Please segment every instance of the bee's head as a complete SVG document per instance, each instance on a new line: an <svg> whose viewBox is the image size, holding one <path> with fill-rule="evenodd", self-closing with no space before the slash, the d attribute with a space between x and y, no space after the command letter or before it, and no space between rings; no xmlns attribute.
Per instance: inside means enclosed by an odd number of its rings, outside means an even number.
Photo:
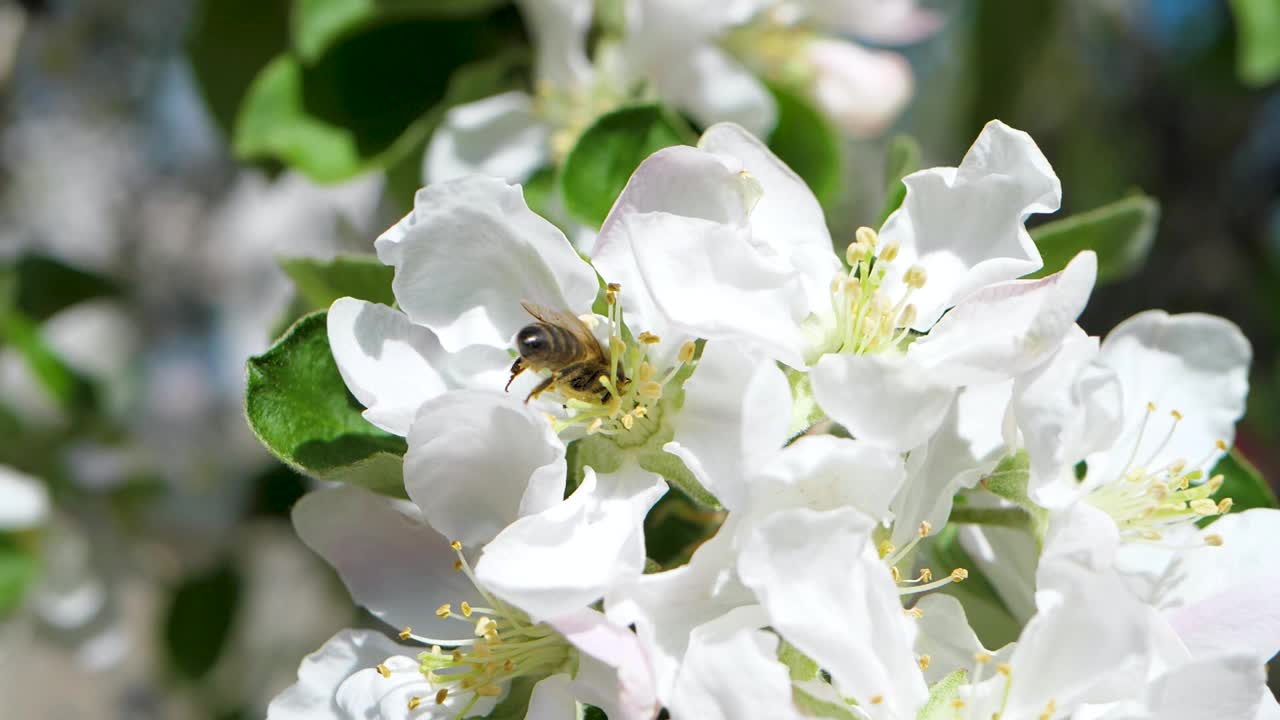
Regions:
<svg viewBox="0 0 1280 720"><path fill-rule="evenodd" d="M517 333L516 340L517 350L521 357L534 360L539 359L547 353L550 344L547 329L539 323L535 323L526 326Z"/></svg>

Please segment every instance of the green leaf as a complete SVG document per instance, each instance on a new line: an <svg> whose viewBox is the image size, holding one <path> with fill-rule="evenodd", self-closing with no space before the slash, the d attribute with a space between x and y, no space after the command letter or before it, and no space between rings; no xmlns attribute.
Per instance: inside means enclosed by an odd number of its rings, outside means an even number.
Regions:
<svg viewBox="0 0 1280 720"><path fill-rule="evenodd" d="M1210 477L1221 474L1224 478L1223 487L1216 493L1215 498L1232 498L1232 512L1238 512L1254 508L1265 508L1276 509L1280 507L1276 494L1260 473L1237 449L1233 449L1214 466ZM1210 524L1221 516L1212 516L1201 520L1201 527Z"/></svg>
<svg viewBox="0 0 1280 720"><path fill-rule="evenodd" d="M165 620L164 631L164 642L170 665L188 680L198 681L211 670L221 655L230 637L230 632L237 613L242 592L242 578L231 563L223 563L208 571L187 577L175 588Z"/></svg>
<svg viewBox="0 0 1280 720"><path fill-rule="evenodd" d="M802 652L784 640L780 640L777 652L777 658L788 670L790 678L793 683L810 681L818 678L820 668L816 663Z"/></svg>
<svg viewBox="0 0 1280 720"><path fill-rule="evenodd" d="M1231 6L1234 13L1237 27L1237 70L1243 82L1253 86L1267 85L1280 77L1280 3L1275 0L1231 0Z"/></svg>
<svg viewBox="0 0 1280 720"><path fill-rule="evenodd" d="M186 45L195 78L201 90L207 107L219 126L228 133L233 129L240 104L259 72L276 56L288 48L289 0L204 0L199 2Z"/></svg>
<svg viewBox="0 0 1280 720"><path fill-rule="evenodd" d="M378 24L341 37L310 63L290 54L279 55L256 77L237 118L233 149L240 159L275 158L322 182L340 181L372 168L391 166L421 145L449 98L454 72L476 59L522 44L515 10L482 18L435 20L412 19Z"/></svg>
<svg viewBox="0 0 1280 720"><path fill-rule="evenodd" d="M882 226L889 215L900 207L905 198L906 186L902 183L903 178L919 169L921 160L921 150L917 141L909 135L896 135L890 142L886 151L885 170L885 199L879 218L878 226Z"/></svg>
<svg viewBox="0 0 1280 720"><path fill-rule="evenodd" d="M0 535L0 620L20 607L27 592L37 575L38 564L32 553L11 538Z"/></svg>
<svg viewBox="0 0 1280 720"><path fill-rule="evenodd" d="M373 23L413 17L446 18L483 14L505 3L508 0L296 0L291 25L294 47L304 60L311 61L318 57L336 41L350 33Z"/></svg>
<svg viewBox="0 0 1280 720"><path fill-rule="evenodd" d="M483 720L525 720L533 688L541 678L525 677L519 677L509 684L508 691L501 701L485 716Z"/></svg>
<svg viewBox="0 0 1280 720"><path fill-rule="evenodd" d="M1017 639L1020 625L992 584L984 575L960 543L956 525L948 523L943 529L923 543L926 555L938 576L957 568L965 568L969 575L963 582L947 584L939 591L954 597L962 604L970 624L984 647L1000 647ZM1034 542L1029 535L1028 542Z"/></svg>
<svg viewBox="0 0 1280 720"><path fill-rule="evenodd" d="M293 282L299 294L312 309L326 309L338 298L351 297L391 306L396 302L391 287L395 269L382 263L374 255L342 255L329 260L310 258L279 258L279 264Z"/></svg>
<svg viewBox="0 0 1280 720"><path fill-rule="evenodd" d="M956 709L951 703L957 696L960 688L967 683L967 671L958 669L940 680L931 687L929 697L926 703L917 714L917 720L953 720L956 716Z"/></svg>
<svg viewBox="0 0 1280 720"><path fill-rule="evenodd" d="M1081 250L1094 250L1098 258L1098 284L1122 280L1137 271L1146 259L1154 240L1160 213L1159 202L1148 196L1137 194L1093 210L1037 226L1030 231L1044 261L1044 266L1034 277L1041 277L1061 270Z"/></svg>
<svg viewBox="0 0 1280 720"><path fill-rule="evenodd" d="M62 310L86 300L120 295L120 288L116 282L102 275L78 269L51 258L29 255L17 259L12 268L16 285L13 297L14 306L33 322L40 323Z"/></svg>
<svg viewBox="0 0 1280 720"><path fill-rule="evenodd" d="M560 176L560 184L566 207L572 214L595 227L599 227L634 171L645 158L662 148L692 142L691 131L658 104L626 106L601 116L583 133L565 159Z"/></svg>
<svg viewBox="0 0 1280 720"><path fill-rule="evenodd" d="M839 197L843 180L843 161L841 136L815 108L799 95L779 85L770 83L769 87L777 103L779 120L766 141L770 149L803 179L824 207Z"/></svg>
<svg viewBox="0 0 1280 720"><path fill-rule="evenodd" d="M692 501L703 508L718 510L722 508L718 499L705 489L680 458L666 451L647 449L639 452L638 459L641 468L659 474L673 487L681 491Z"/></svg>
<svg viewBox="0 0 1280 720"><path fill-rule="evenodd" d="M0 307L0 343L12 346L22 357L39 382L58 404L69 411L90 407L94 404L95 394L91 384L66 364L44 341L36 324L18 310L12 309L6 312Z"/></svg>
<svg viewBox="0 0 1280 720"><path fill-rule="evenodd" d="M402 456L406 450L405 440L374 427L361 416L362 407L346 388L329 348L325 312L315 312L300 319L266 352L247 361L246 411L249 423L261 442L276 456L296 470L316 478L359 485L384 494L403 496Z"/></svg>

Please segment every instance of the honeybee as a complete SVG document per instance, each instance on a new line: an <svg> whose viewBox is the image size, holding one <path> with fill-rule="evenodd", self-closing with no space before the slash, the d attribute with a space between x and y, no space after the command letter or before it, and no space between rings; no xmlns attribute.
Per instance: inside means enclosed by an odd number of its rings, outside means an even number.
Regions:
<svg viewBox="0 0 1280 720"><path fill-rule="evenodd" d="M526 403L548 390L554 390L565 397L591 403L606 404L612 393L599 380L610 375L610 360L608 352L604 349L586 324L575 315L522 300L521 306L538 321L524 326L516 335L516 348L519 356L511 367L511 376L507 384L508 391L512 381L525 370L549 370L551 374L540 382L526 397ZM613 381L620 392L627 380L620 369Z"/></svg>

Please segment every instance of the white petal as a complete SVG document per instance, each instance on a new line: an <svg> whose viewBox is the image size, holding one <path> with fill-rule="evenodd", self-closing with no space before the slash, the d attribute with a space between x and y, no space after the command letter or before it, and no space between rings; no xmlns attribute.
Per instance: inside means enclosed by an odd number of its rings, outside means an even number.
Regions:
<svg viewBox="0 0 1280 720"><path fill-rule="evenodd" d="M549 83L558 88L573 89L591 81L592 71L591 62L587 54L587 34L591 24L593 5L592 0L519 0L517 4L532 36L531 44L537 51L535 66L539 82Z"/></svg>
<svg viewBox="0 0 1280 720"><path fill-rule="evenodd" d="M1218 317L1200 314L1171 315L1159 310L1141 313L1119 324L1103 341L1098 362L1116 372L1123 391L1125 432L1105 458L1089 458L1089 474L1091 481L1097 471L1105 481L1120 477L1132 456L1134 464L1154 470L1179 459L1194 463L1207 458L1206 469L1222 454L1214 450L1217 440L1230 445L1234 437L1234 424L1244 413L1251 353L1249 342L1232 322ZM1175 410L1183 415L1175 430L1170 414ZM1147 403L1153 404L1156 409L1147 420ZM1148 424L1138 445L1140 428Z"/></svg>
<svg viewBox="0 0 1280 720"><path fill-rule="evenodd" d="M510 359L504 351L484 346L472 346L455 353L445 353L432 333L424 327L412 324L404 314L390 307L352 298L340 298L330 308L327 319L330 348L346 385L366 409L363 415L370 422L389 432L405 436L422 404L449 390L461 387L500 387L504 382Z"/></svg>
<svg viewBox="0 0 1280 720"><path fill-rule="evenodd" d="M37 479L6 466L0 465L0 532L20 531L42 526L48 517L50 509L50 501L48 491L43 483Z"/></svg>
<svg viewBox="0 0 1280 720"><path fill-rule="evenodd" d="M1114 520L1105 512L1082 501L1051 513L1045 535L1042 562L1056 562L1064 560L1100 572L1109 571L1115 563L1117 551L1120 547L1120 536Z"/></svg>
<svg viewBox="0 0 1280 720"><path fill-rule="evenodd" d="M800 507L818 510L854 507L873 519L883 521L890 517L889 504L905 480L905 469L900 455L859 441L831 436L801 437L785 449L752 480L752 513L761 513Z"/></svg>
<svg viewBox="0 0 1280 720"><path fill-rule="evenodd" d="M666 484L656 476L629 466L617 473L597 478L594 472L586 472L582 483L569 498L545 511L518 519L489 543L476 567L476 575L489 591L538 619L559 618L599 600L613 587L633 580L642 573L645 561L643 518L666 490Z"/></svg>
<svg viewBox="0 0 1280 720"><path fill-rule="evenodd" d="M1245 654L1188 663L1162 676L1154 682L1147 692L1147 704L1152 717L1161 720L1202 720L1208 718L1251 718L1258 712L1260 699L1259 687L1266 687L1262 663L1252 656Z"/></svg>
<svg viewBox="0 0 1280 720"><path fill-rule="evenodd" d="M659 710L652 673L637 636L627 627L610 621L600 612L585 608L568 616L550 621L551 625L579 650L579 667L573 683L575 695L583 701L603 709L609 718L621 720L651 720Z"/></svg>
<svg viewBox="0 0 1280 720"><path fill-rule="evenodd" d="M549 162L549 126L533 114L533 98L521 91L512 91L450 108L432 134L423 161L423 179L428 184L444 182L471 175L487 175L515 183L526 181L535 171Z"/></svg>
<svg viewBox="0 0 1280 720"><path fill-rule="evenodd" d="M734 124L721 123L708 128L699 141L698 148L723 158L734 171L744 171L760 184L761 194L750 215L753 244L769 249L775 257L781 258L802 276L809 309L829 307L830 281L841 266L833 252L832 242L821 206L805 182L773 153L761 140Z"/></svg>
<svg viewBox="0 0 1280 720"><path fill-rule="evenodd" d="M926 444L911 451L907 461L908 479L893 502L894 526L890 541L900 548L915 538L923 521L935 528L941 528L951 513L953 495L961 489L974 487L982 476L994 468L1007 450L1001 432L1001 422L1009 401L1010 383L966 387L957 394L938 431Z"/></svg>
<svg viewBox="0 0 1280 720"><path fill-rule="evenodd" d="M1073 328L1093 289L1097 266L1096 255L1089 250L1077 255L1063 271L1039 280L1007 282L984 288L963 299L933 327L929 334L909 346L908 356L920 364L934 369L956 385L997 382L1029 370L1049 357Z"/></svg>
<svg viewBox="0 0 1280 720"><path fill-rule="evenodd" d="M736 720L741 718L800 719L801 715L792 702L791 681L786 667L777 660L778 639L776 635L758 629L759 612L744 608L701 626L693 631L670 706L674 717L704 720Z"/></svg>
<svg viewBox="0 0 1280 720"><path fill-rule="evenodd" d="M706 344L697 369L684 386L684 403L672 421L675 426L675 440L663 446L665 450L680 457L703 485L729 509L740 507L746 491L745 480L749 471L782 448L787 439L791 404L791 393L786 377L773 361L753 355L734 343L713 341Z"/></svg>
<svg viewBox="0 0 1280 720"><path fill-rule="evenodd" d="M346 679L360 670L372 668L390 656L414 653L411 649L402 647L375 631L346 629L338 632L318 650L305 658L299 666L298 681L272 700L267 711L267 720L348 720L348 715L335 703L335 695L339 687Z"/></svg>
<svg viewBox="0 0 1280 720"><path fill-rule="evenodd" d="M1253 509L1220 518L1203 532L1221 536L1223 545L1198 547L1179 553L1164 582L1170 586L1163 599L1163 605L1173 609L1168 618L1192 653L1252 652L1259 662L1266 662L1280 650L1280 609L1275 602L1280 593L1280 561L1273 549L1276 538L1280 536L1280 511L1269 509Z"/></svg>
<svg viewBox="0 0 1280 720"><path fill-rule="evenodd" d="M653 666L658 696L661 701L670 704L678 669L684 657L693 629L737 608L755 604L755 597L738 580L732 569L734 557L733 541L738 515L732 512L729 518L714 536L696 549L689 563L667 571L643 575L618 588L606 598L606 608L610 617L620 623L633 625Z"/></svg>
<svg viewBox="0 0 1280 720"><path fill-rule="evenodd" d="M720 48L710 45L695 48L676 62L666 62L654 69L652 80L660 96L673 105L686 112L701 125L708 126L718 122L732 122L742 126L754 135L767 136L777 123L777 106L767 88L755 75Z"/></svg>
<svg viewBox="0 0 1280 720"><path fill-rule="evenodd" d="M805 60L815 74L815 81L808 92L819 108L850 136L861 138L873 137L886 130L911 100L914 84L910 63L899 53L880 50L870 50L843 39L820 37L807 44L804 53Z"/></svg>
<svg viewBox="0 0 1280 720"><path fill-rule="evenodd" d="M395 501L351 485L310 492L296 503L292 512L294 525L302 541L337 570L355 601L392 627L412 627L417 633L448 638L458 634L458 622L438 619L434 610L442 604L466 602L483 606L480 596L467 578L452 567L457 558L447 539L412 517Z"/></svg>
<svg viewBox="0 0 1280 720"><path fill-rule="evenodd" d="M1023 223L1029 214L1057 211L1061 196L1061 185L1045 157L1027 134L993 120L986 125L958 168L932 168L905 177L907 192L902 207L887 219L881 231L882 242L900 244L900 253L893 265L902 271L917 262L927 271L928 282L911 297L918 310L916 330L928 330L945 308L983 286L1016 278L1041 268L1042 260ZM890 272L885 285L890 292L900 285L900 275Z"/></svg>
<svg viewBox="0 0 1280 720"><path fill-rule="evenodd" d="M790 365L802 366L800 323L809 312L801 279L782 262L753 246L745 228L666 213L629 214L619 218L619 229L632 244L637 272L658 310L679 333L711 340L741 340Z"/></svg>
<svg viewBox="0 0 1280 720"><path fill-rule="evenodd" d="M506 348L517 331L532 320L519 303L523 300L578 314L588 311L599 288L595 273L578 255L560 230L527 208L520 189L495 178L472 176L419 189L412 212L375 241L379 259L396 268L393 288L398 303L412 321L432 330L448 352L476 343Z"/></svg>
<svg viewBox="0 0 1280 720"><path fill-rule="evenodd" d="M801 509L778 512L757 525L739 557L738 569L744 583L754 589L768 613L770 625L792 644L831 674L837 691L862 703L878 696L883 700L877 704L890 717L913 717L928 695L913 653L913 631L903 613L896 586L870 540L875 521L856 510L848 508L823 512Z"/></svg>
<svg viewBox="0 0 1280 720"><path fill-rule="evenodd" d="M916 605L923 613L917 624L919 632L916 642L916 653L930 656L929 667L923 671L927 683L932 684L956 670L972 671L976 653L991 651L984 648L969 624L963 607L956 598L940 593L933 593L922 598ZM1007 645L998 652L993 654L992 663L1006 662L1013 646Z"/></svg>
<svg viewBox="0 0 1280 720"><path fill-rule="evenodd" d="M934 433L943 421L957 386L936 381L932 373L903 357L894 355L843 355L827 354L809 371L815 399L828 416L848 429L854 437L889 449L905 451L920 445Z"/></svg>
<svg viewBox="0 0 1280 720"><path fill-rule="evenodd" d="M576 717L578 709L577 701L570 688L571 679L567 673L560 673L543 678L534 687L524 720L565 720Z"/></svg>
<svg viewBox="0 0 1280 720"><path fill-rule="evenodd" d="M454 391L423 405L410 430L404 468L406 489L434 530L471 547L485 544L521 516L537 513L559 503L564 495L566 471L565 447L544 417L510 395L485 391Z"/></svg>

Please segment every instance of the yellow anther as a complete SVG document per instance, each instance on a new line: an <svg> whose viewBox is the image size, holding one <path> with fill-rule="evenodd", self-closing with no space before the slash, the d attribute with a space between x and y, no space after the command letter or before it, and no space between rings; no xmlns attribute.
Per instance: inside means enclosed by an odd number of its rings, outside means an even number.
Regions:
<svg viewBox="0 0 1280 720"><path fill-rule="evenodd" d="M508 673L514 672L515 668L515 664L511 659L507 659L503 665L503 670Z"/></svg>
<svg viewBox="0 0 1280 720"><path fill-rule="evenodd" d="M881 250L879 254L879 259L884 262L891 262L897 258L899 251L899 244L896 242L888 242Z"/></svg>
<svg viewBox="0 0 1280 720"><path fill-rule="evenodd" d="M617 293L613 291L607 291L605 295L605 300L608 305L613 305L616 303L616 299Z"/></svg>
<svg viewBox="0 0 1280 720"><path fill-rule="evenodd" d="M1140 537L1145 540L1152 541L1160 541L1163 537L1160 532L1152 530L1146 530L1140 533Z"/></svg>
<svg viewBox="0 0 1280 720"><path fill-rule="evenodd" d="M470 618L473 611L472 606L466 601L460 602L460 608L464 617Z"/></svg>
<svg viewBox="0 0 1280 720"><path fill-rule="evenodd" d="M1152 402L1148 401L1146 405L1147 412L1153 412L1157 409L1156 405Z"/></svg>
<svg viewBox="0 0 1280 720"><path fill-rule="evenodd" d="M921 670L926 670L929 668L931 661L931 655L925 654L919 657L917 662Z"/></svg>
<svg viewBox="0 0 1280 720"><path fill-rule="evenodd" d="M1227 514L1233 506L1234 500L1228 497L1220 500L1217 507L1218 514Z"/></svg>
<svg viewBox="0 0 1280 720"><path fill-rule="evenodd" d="M1223 538L1217 534L1209 534L1203 538L1206 545L1215 547L1219 547L1223 545Z"/></svg>
<svg viewBox="0 0 1280 720"><path fill-rule="evenodd" d="M1186 460L1180 459L1171 463L1168 467L1168 471L1171 476L1177 476L1181 475L1186 466Z"/></svg>
<svg viewBox="0 0 1280 720"><path fill-rule="evenodd" d="M927 272L922 266L916 265L912 265L906 272L903 279L905 284L911 288L916 289L922 288L927 283Z"/></svg>
<svg viewBox="0 0 1280 720"><path fill-rule="evenodd" d="M474 631L476 636L479 637L496 630L496 623L492 618L486 616L482 617L476 622Z"/></svg>
<svg viewBox="0 0 1280 720"><path fill-rule="evenodd" d="M639 390L639 394L646 399L657 399L661 398L663 391L662 385L655 381L650 380L641 384Z"/></svg>
<svg viewBox="0 0 1280 720"><path fill-rule="evenodd" d="M1056 702L1052 699L1046 704L1044 712L1040 716L1040 720L1051 720L1056 713Z"/></svg>
<svg viewBox="0 0 1280 720"><path fill-rule="evenodd" d="M379 663L376 667L376 671L383 677L386 678L390 678L391 672L389 668L384 664Z"/></svg>
<svg viewBox="0 0 1280 720"><path fill-rule="evenodd" d="M1215 443L1215 447L1219 450L1224 452L1228 450L1228 445L1226 441L1222 439L1218 439Z"/></svg>
<svg viewBox="0 0 1280 720"><path fill-rule="evenodd" d="M421 703L421 698L417 696L413 696L409 698L407 705L409 710L412 711L417 709Z"/></svg>
<svg viewBox="0 0 1280 720"><path fill-rule="evenodd" d="M458 571L462 570L464 566L462 561L459 559L454 561L454 570Z"/></svg>
<svg viewBox="0 0 1280 720"><path fill-rule="evenodd" d="M1007 663L998 663L996 666L996 672L1006 677L1011 677L1012 671L1011 665Z"/></svg>
<svg viewBox="0 0 1280 720"><path fill-rule="evenodd" d="M984 652L976 652L974 656L975 661L980 664L987 664L991 662L993 658L991 654Z"/></svg>
<svg viewBox="0 0 1280 720"><path fill-rule="evenodd" d="M638 405L630 412L637 418L644 418L647 414L647 406L643 405Z"/></svg>
<svg viewBox="0 0 1280 720"><path fill-rule="evenodd" d="M968 571L964 568L957 568L952 570L949 576L953 582L960 582L968 578Z"/></svg>
<svg viewBox="0 0 1280 720"><path fill-rule="evenodd" d="M883 703L884 699L882 695L876 695L870 698L870 703L874 705L878 705Z"/></svg>
<svg viewBox="0 0 1280 720"><path fill-rule="evenodd" d="M873 251L872 247L860 241L856 240L846 247L846 261L851 268L855 267Z"/></svg>
<svg viewBox="0 0 1280 720"><path fill-rule="evenodd" d="M855 241L863 243L873 248L878 244L878 236L875 230L866 226L860 226L855 232Z"/></svg>
<svg viewBox="0 0 1280 720"><path fill-rule="evenodd" d="M954 708L958 710L963 709L966 705L965 701L959 697L953 699L951 703Z"/></svg>
<svg viewBox="0 0 1280 720"><path fill-rule="evenodd" d="M882 540L878 546L878 553L882 559L888 556L894 552L896 548L892 543L887 540Z"/></svg>
<svg viewBox="0 0 1280 720"><path fill-rule="evenodd" d="M634 425L634 417L629 413L625 414L621 417L621 423L626 430L631 430Z"/></svg>
<svg viewBox="0 0 1280 720"><path fill-rule="evenodd" d="M638 339L642 344L649 345L659 344L661 341L660 337L647 331L642 331L638 337Z"/></svg>
<svg viewBox="0 0 1280 720"><path fill-rule="evenodd" d="M407 626L399 632L399 639L403 640L409 640L412 635L412 627Z"/></svg>
<svg viewBox="0 0 1280 720"><path fill-rule="evenodd" d="M443 619L451 616L451 606L448 602L438 607L435 612L437 617Z"/></svg>
<svg viewBox="0 0 1280 720"><path fill-rule="evenodd" d="M495 697L501 694L501 689L499 686L492 684L488 684L475 689L475 693L478 695L488 697Z"/></svg>
<svg viewBox="0 0 1280 720"><path fill-rule="evenodd" d="M1208 482L1209 493L1212 494L1216 492L1221 488L1225 481L1225 479L1222 474L1212 476Z"/></svg>
<svg viewBox="0 0 1280 720"><path fill-rule="evenodd" d="M451 662L457 663L461 663L463 659L463 654L461 650L455 649L450 653Z"/></svg>
<svg viewBox="0 0 1280 720"><path fill-rule="evenodd" d="M1191 510L1200 515L1207 516L1217 514L1218 510L1218 504L1207 498L1200 498L1191 501L1189 504Z"/></svg>
<svg viewBox="0 0 1280 720"><path fill-rule="evenodd" d="M621 291L621 285L618 283L608 283L606 287L607 291L616 293Z"/></svg>
<svg viewBox="0 0 1280 720"><path fill-rule="evenodd" d="M890 569L892 579L896 583L901 583L901 575L899 570L896 566L892 566Z"/></svg>
<svg viewBox="0 0 1280 720"><path fill-rule="evenodd" d="M435 694L435 703L438 705L443 705L447 699L448 695L448 688L442 688Z"/></svg>
<svg viewBox="0 0 1280 720"><path fill-rule="evenodd" d="M918 532L920 537L927 537L930 533L932 529L931 524L927 521L922 521L919 527Z"/></svg>
<svg viewBox="0 0 1280 720"><path fill-rule="evenodd" d="M1175 421L1180 421L1183 419L1183 415L1177 410L1173 409L1170 414Z"/></svg>
<svg viewBox="0 0 1280 720"><path fill-rule="evenodd" d="M642 383L651 379L654 373L654 368L649 362L643 362L640 367L637 376L637 380Z"/></svg>
<svg viewBox="0 0 1280 720"><path fill-rule="evenodd" d="M914 607L903 611L905 612L903 613L908 616L913 618L918 619L922 618L924 614L922 609L918 607Z"/></svg>
<svg viewBox="0 0 1280 720"><path fill-rule="evenodd" d="M450 543L451 548L455 551L460 551L462 548L462 544L458 541L455 540Z"/></svg>
<svg viewBox="0 0 1280 720"><path fill-rule="evenodd" d="M603 425L603 418L597 417L588 425L587 430L587 434L593 434L600 430Z"/></svg>
<svg viewBox="0 0 1280 720"><path fill-rule="evenodd" d="M430 654L435 657L442 657L443 651L440 645L432 645L430 650Z"/></svg>
<svg viewBox="0 0 1280 720"><path fill-rule="evenodd" d="M686 341L681 347L678 356L678 361L681 363L689 363L693 358L696 351L696 344L691 341Z"/></svg>

